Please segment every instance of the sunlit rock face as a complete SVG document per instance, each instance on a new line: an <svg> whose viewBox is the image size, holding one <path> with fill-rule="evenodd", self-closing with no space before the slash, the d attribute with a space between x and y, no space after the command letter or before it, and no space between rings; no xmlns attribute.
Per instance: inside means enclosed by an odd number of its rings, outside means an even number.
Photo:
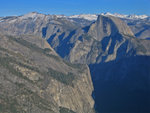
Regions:
<svg viewBox="0 0 150 113"><path fill-rule="evenodd" d="M94 113L94 101L92 97L93 87L89 70L86 65L75 65L65 61L58 56L57 54L44 39L29 35L17 36L0 35L0 90L1 88L0 95L0 112L9 112L11 113L22 112L22 111L30 113L64 113L62 112L69 113Z"/></svg>

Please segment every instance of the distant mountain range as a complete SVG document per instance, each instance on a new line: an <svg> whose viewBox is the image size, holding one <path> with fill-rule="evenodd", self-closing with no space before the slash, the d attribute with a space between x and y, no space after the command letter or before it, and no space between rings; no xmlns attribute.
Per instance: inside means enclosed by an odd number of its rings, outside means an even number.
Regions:
<svg viewBox="0 0 150 113"><path fill-rule="evenodd" d="M5 93L8 89L3 81L10 82L10 86L8 85L12 90L8 92L17 91L13 89L12 84L17 88L18 83L22 83L24 88L29 90L25 96L30 97L29 92L34 97L36 93L36 97L42 99L42 104L36 104L40 102L40 99L34 103L34 98L29 101L32 103L31 110L33 113L38 109L43 113L48 112L51 110L55 113L95 113L96 111L100 113L150 113L150 55L150 17L145 15L124 15L107 13L98 15L88 14L70 16L58 15L46 15L34 12L20 16L13 16L0 18L0 44L1 60L1 65L2 79L0 82L5 90L1 95L5 95ZM9 70L13 76L16 68L22 78L17 81L9 76ZM12 64L12 60L6 62L6 65L2 65L4 58L15 59L19 58L20 63L16 61L14 62L15 68ZM26 73L30 72L39 74L39 81L35 82L36 77L32 77ZM21 105L21 108L18 103L16 107L24 110L25 108L30 106L22 106L27 104L25 100ZM4 74L5 69L8 72L6 77L10 79L5 79ZM7 101L6 108L10 108L11 103ZM28 62L33 67L38 70L35 70L29 67ZM17 92L20 98L23 96L22 93ZM21 100L14 98L19 104ZM40 107L40 105L44 106L44 110ZM0 98L0 102L5 100ZM53 107L49 106L48 101ZM8 98L12 96L8 94ZM14 70L12 72L8 69ZM26 82L20 82L24 80ZM3 110L7 112L7 109Z"/></svg>
<svg viewBox="0 0 150 113"><path fill-rule="evenodd" d="M109 13L93 14L88 14L74 15L70 16L60 15L46 15L35 12L31 12L31 13L26 14L22 16L16 17L18 16L6 17L2 17L0 18L0 22L7 21L9 20L9 23L12 22L16 21L19 17L19 19L20 21L24 19L33 18L31 19L37 20L35 19L40 17L43 18L45 17L51 19L49 18L53 19L56 18L65 19L71 21L73 23L80 24L84 26L86 26L97 20L98 16L98 15L111 16L117 17L121 19L127 23L130 27L132 31L136 36L138 38L146 39L150 39L150 17L147 15L124 15L116 13L114 14Z"/></svg>
<svg viewBox="0 0 150 113"><path fill-rule="evenodd" d="M102 15L109 16L107 15L114 16L119 18L130 19L145 19L149 17L150 16L144 15L127 15L117 14L119 13L112 14L108 12L108 13L94 14L87 14L75 15L67 17L69 18L81 18L86 19L92 21L98 20L97 19L98 15Z"/></svg>
<svg viewBox="0 0 150 113"><path fill-rule="evenodd" d="M86 19L90 21L94 21L97 20L98 15L102 15L109 16L107 15L114 16L119 18L130 19L145 19L150 17L147 15L134 15L136 14L131 15L127 15L115 13L114 14L107 12L107 13L93 14L87 14L73 15L69 16L61 15L54 15L57 16L59 18L71 18L69 19L74 18ZM45 14L41 14L37 12L33 12L29 13L23 16L26 17L34 17L38 15L39 17L39 15L43 15ZM1 17L0 19L2 19Z"/></svg>

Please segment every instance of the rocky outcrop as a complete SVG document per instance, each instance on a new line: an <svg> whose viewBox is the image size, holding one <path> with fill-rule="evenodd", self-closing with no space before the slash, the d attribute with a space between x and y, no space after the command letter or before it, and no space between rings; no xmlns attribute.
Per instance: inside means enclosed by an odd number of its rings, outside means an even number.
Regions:
<svg viewBox="0 0 150 113"><path fill-rule="evenodd" d="M109 16L104 16L100 15L97 21L89 26L87 32L83 32L78 35L78 31L70 38L67 37L66 40L68 40L64 45L69 48L68 52L69 53L62 56L72 62L79 63L83 63L92 64L97 63L106 62L118 59L122 57L122 56L139 55L149 55L149 48L143 44L144 40L138 40L134 35L126 23L115 17ZM58 49L61 44L54 48L61 56L61 52L59 52L62 47ZM74 36L78 37L72 42ZM51 40L50 44L53 43ZM81 31L85 29L83 27L83 29Z"/></svg>
<svg viewBox="0 0 150 113"><path fill-rule="evenodd" d="M89 35L90 35L96 40L100 41L105 37L113 36L114 35L118 33L124 34L125 35L134 36L134 35L130 29L126 24L126 23L120 20L120 19L113 16L104 16L100 15L95 23L91 25L89 31Z"/></svg>
<svg viewBox="0 0 150 113"><path fill-rule="evenodd" d="M1 87L0 96L0 112L5 112L16 113L16 112L39 113L94 113L93 106L94 108L94 102L92 98L93 87L88 67L85 65L74 65L65 61L61 59L47 43L44 39L38 39L38 37L32 36L17 36L17 37L5 35L0 35L0 89ZM36 40L35 42L32 40Z"/></svg>

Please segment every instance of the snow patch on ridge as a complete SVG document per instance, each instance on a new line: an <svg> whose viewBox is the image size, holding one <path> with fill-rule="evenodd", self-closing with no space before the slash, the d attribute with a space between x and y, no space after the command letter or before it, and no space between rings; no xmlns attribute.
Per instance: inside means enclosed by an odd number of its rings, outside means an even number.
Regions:
<svg viewBox="0 0 150 113"><path fill-rule="evenodd" d="M29 13L19 17L19 19L26 19L31 18L35 20L39 17L44 18L46 16L44 14L40 14L36 12L32 12L30 13Z"/></svg>
<svg viewBox="0 0 150 113"><path fill-rule="evenodd" d="M100 15L108 16L108 15L117 17L121 18L130 19L144 19L149 17L146 15L124 15L116 13L113 14L109 13L103 13Z"/></svg>
<svg viewBox="0 0 150 113"><path fill-rule="evenodd" d="M69 18L80 18L92 21L94 20L98 20L97 19L98 16L95 14L82 14L80 15L75 15L67 17Z"/></svg>
<svg viewBox="0 0 150 113"><path fill-rule="evenodd" d="M124 15L116 13L113 14L108 12L107 13L95 14L87 14L75 15L67 17L69 18L76 18L85 19L90 21L94 21L97 20L98 15L109 16L113 16L124 19L145 19L149 17L150 16L144 15Z"/></svg>

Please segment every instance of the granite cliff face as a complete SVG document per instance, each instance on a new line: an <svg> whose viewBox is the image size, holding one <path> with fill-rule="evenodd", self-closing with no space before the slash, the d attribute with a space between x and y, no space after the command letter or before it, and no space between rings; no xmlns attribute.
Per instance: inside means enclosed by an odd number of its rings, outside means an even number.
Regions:
<svg viewBox="0 0 150 113"><path fill-rule="evenodd" d="M113 36L114 35L118 33L131 36L135 36L134 35L128 26L123 21L118 18L111 16L104 16L100 15L95 23L91 25L89 31L89 35L93 36L96 40L100 41L105 37Z"/></svg>
<svg viewBox="0 0 150 113"><path fill-rule="evenodd" d="M70 61L70 62L77 63L92 64L97 63L106 62L118 59L124 56L139 55L149 55L149 47L144 44L145 43L149 43L149 41L141 40L137 39L129 28L126 23L115 17L109 16L104 16L100 15L97 20L97 21L92 24L89 26L75 30L72 31L68 36L62 35L58 36L54 36L49 39L48 40L49 44L53 47L60 56ZM62 51L65 50L65 52Z"/></svg>
<svg viewBox="0 0 150 113"><path fill-rule="evenodd" d="M26 35L13 37L15 36L2 35L1 33L0 38L0 90L1 88L0 95L0 112L17 113L17 112L22 113L24 112L29 113L93 113L94 102L91 96L92 95L93 87L88 67L85 65L74 65L63 60L59 57L44 39L33 36L28 36Z"/></svg>

